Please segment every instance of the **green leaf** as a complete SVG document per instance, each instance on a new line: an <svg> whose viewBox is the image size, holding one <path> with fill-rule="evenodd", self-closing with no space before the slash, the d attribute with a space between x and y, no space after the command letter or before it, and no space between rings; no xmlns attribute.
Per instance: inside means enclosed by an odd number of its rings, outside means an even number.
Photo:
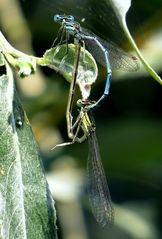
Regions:
<svg viewBox="0 0 162 239"><path fill-rule="evenodd" d="M143 65L144 65L147 70L151 75L158 83L162 84L162 80L160 77L152 68L147 62L142 55L135 42L131 35L126 23L126 16L127 12L129 9L131 5L131 0L105 0L109 3L110 2L115 12L119 22L129 41L133 48L136 52Z"/></svg>
<svg viewBox="0 0 162 239"><path fill-rule="evenodd" d="M43 66L48 66L60 73L67 81L71 82L73 72L74 68L74 61L76 49L74 44L69 44L68 47L68 55L66 52L66 44L63 44L51 49L47 50L43 56L43 58L37 58L37 63ZM84 89L82 89L85 85L85 87L90 86L95 82L98 74L98 70L96 62L92 55L86 50L83 48L81 48L81 52L78 71L77 82L79 84L81 91Z"/></svg>
<svg viewBox="0 0 162 239"><path fill-rule="evenodd" d="M38 151L38 147L33 135L30 125L19 101L14 86L14 81L11 69L7 62L6 63L7 74L0 77L0 147L0 239L35 239L33 238L40 239L48 238L52 239L56 238L56 229L55 222L56 218L53 199L52 198L44 174L40 157Z"/></svg>
<svg viewBox="0 0 162 239"><path fill-rule="evenodd" d="M9 44L9 43L5 38L1 31L0 32L0 52L3 52L3 55L5 55L5 59L10 63L10 65L18 69L18 73L20 77L23 77L28 76L36 71L36 60L34 56L31 56L23 53L17 50Z"/></svg>
<svg viewBox="0 0 162 239"><path fill-rule="evenodd" d="M33 73L35 73L36 69L36 65L35 58L33 57L18 57L20 58L16 59L16 66L17 66L19 70L18 73L21 78L28 76Z"/></svg>

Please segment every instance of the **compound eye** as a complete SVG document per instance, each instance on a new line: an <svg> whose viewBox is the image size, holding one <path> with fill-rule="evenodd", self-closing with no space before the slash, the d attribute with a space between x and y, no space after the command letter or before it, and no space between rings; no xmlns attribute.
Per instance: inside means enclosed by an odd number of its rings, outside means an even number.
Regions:
<svg viewBox="0 0 162 239"><path fill-rule="evenodd" d="M70 15L68 16L68 20L73 21L74 21L74 16Z"/></svg>
<svg viewBox="0 0 162 239"><path fill-rule="evenodd" d="M54 16L54 21L56 22L60 21L60 16L61 15L57 14L55 15Z"/></svg>

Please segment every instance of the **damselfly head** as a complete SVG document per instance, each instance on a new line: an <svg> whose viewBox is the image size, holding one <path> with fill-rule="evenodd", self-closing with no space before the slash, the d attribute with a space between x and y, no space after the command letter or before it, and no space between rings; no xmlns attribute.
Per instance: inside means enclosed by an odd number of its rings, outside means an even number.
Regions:
<svg viewBox="0 0 162 239"><path fill-rule="evenodd" d="M71 15L65 16L67 15L61 15L58 14L54 15L54 21L56 22L60 22L64 21L69 22L73 22L74 21L74 17Z"/></svg>
<svg viewBox="0 0 162 239"><path fill-rule="evenodd" d="M92 101L88 99L84 100L83 99L79 99L78 101L77 99L77 106L80 107L84 107L92 105L96 103L96 101Z"/></svg>

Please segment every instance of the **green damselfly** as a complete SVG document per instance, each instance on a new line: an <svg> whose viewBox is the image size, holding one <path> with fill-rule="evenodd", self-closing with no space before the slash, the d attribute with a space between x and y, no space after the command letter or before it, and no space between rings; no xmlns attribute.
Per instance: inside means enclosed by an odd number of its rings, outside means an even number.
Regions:
<svg viewBox="0 0 162 239"><path fill-rule="evenodd" d="M81 143L88 139L89 149L89 153L87 165L87 182L88 182L87 186L90 204L92 209L93 214L97 222L102 226L108 225L111 226L113 225L114 217L114 211L108 186L101 160L98 143L95 131L96 129L95 122L92 113L93 112L87 108L95 102L77 100L77 104L79 108L79 112L75 122L69 129L69 133L68 135L71 141L56 145L54 148L60 146L65 146L73 144L76 142ZM81 136L78 135L82 132Z"/></svg>

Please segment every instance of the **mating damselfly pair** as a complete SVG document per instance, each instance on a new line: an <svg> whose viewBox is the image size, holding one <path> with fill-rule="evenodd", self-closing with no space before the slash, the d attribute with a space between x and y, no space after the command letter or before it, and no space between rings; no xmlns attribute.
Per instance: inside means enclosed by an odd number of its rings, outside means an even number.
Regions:
<svg viewBox="0 0 162 239"><path fill-rule="evenodd" d="M92 112L107 96L109 94L110 84L112 76L112 69L115 68L133 72L138 70L139 66L137 58L128 54L110 42L107 42L98 37L93 33L81 27L79 23L75 21L73 16L60 15L56 14L53 19L61 24L55 43L57 42L61 45L65 40L67 47L66 55L68 52L68 45L69 35L73 36L76 47L73 75L71 82L66 114L68 135L72 142L63 143L56 146L61 146L70 145L76 142L80 143L88 139L89 145L89 156L87 165L88 185L88 190L90 202L92 209L92 211L98 223L104 226L107 224L112 226L114 219L114 212L108 187L100 156L98 144L95 132L96 126L93 117ZM87 48L98 62L105 66L107 70L106 82L104 92L97 101L91 101L88 94L85 98L82 93L82 99L77 101L78 109L79 113L75 121L73 123L73 117L72 113L76 86L79 63L81 51L81 47ZM79 136L80 131L82 131L83 135Z"/></svg>

